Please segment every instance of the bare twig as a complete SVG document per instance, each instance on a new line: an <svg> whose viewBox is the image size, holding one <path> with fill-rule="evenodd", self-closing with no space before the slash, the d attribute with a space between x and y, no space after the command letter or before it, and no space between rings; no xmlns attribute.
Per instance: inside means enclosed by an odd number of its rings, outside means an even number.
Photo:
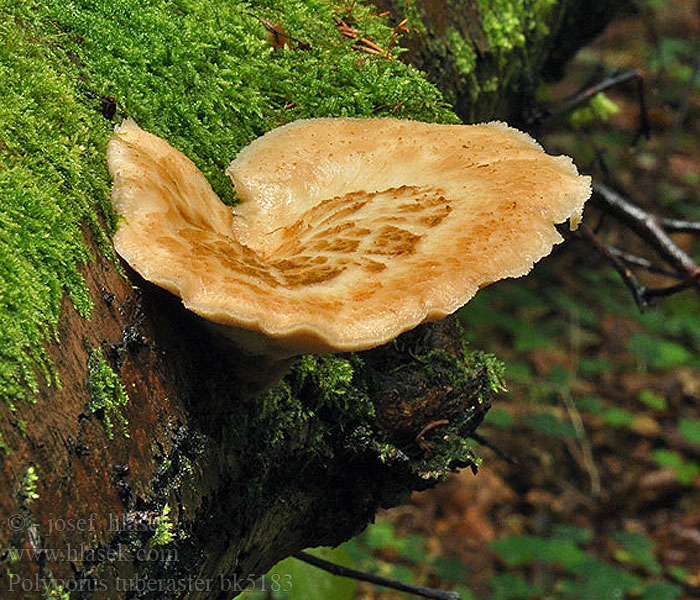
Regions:
<svg viewBox="0 0 700 600"><path fill-rule="evenodd" d="M677 273L670 269L654 262L646 258L629 253L608 244L608 249L612 255L616 256L629 266L641 268L652 273L663 275L670 277L677 277Z"/></svg>
<svg viewBox="0 0 700 600"><path fill-rule="evenodd" d="M592 199L598 206L625 224L638 234L640 238L655 249L661 257L678 271L680 276L689 279L696 279L700 273L700 269L689 255L678 247L663 228L659 220L602 183L593 183L594 195Z"/></svg>
<svg viewBox="0 0 700 600"><path fill-rule="evenodd" d="M478 443L490 449L500 458L504 460L513 466L518 466L518 461L503 450L488 438L476 432L472 432L469 436Z"/></svg>
<svg viewBox="0 0 700 600"><path fill-rule="evenodd" d="M344 21L342 19L336 18L336 27L342 36L356 41L351 48L370 54L379 55L383 55L389 59L389 50L385 50L380 46L367 38L360 37L361 33L359 30L351 27Z"/></svg>
<svg viewBox="0 0 700 600"><path fill-rule="evenodd" d="M640 116L639 129L635 141L642 136L648 138L650 129L646 106L644 81L638 70L634 69L626 71L614 73L606 76L596 84L588 85L581 90L565 99L554 109L537 112L531 119L531 124L546 124L561 118L583 104L589 101L599 93L616 86L624 84L630 81L636 81L636 87L640 110Z"/></svg>
<svg viewBox="0 0 700 600"><path fill-rule="evenodd" d="M582 418L580 413L574 402L570 391L567 390L559 394L567 410L570 420L576 431L580 441L583 467L589 476L590 482L590 489L591 495L595 498L600 497L601 487L600 475L594 459L591 443L586 433Z"/></svg>
<svg viewBox="0 0 700 600"><path fill-rule="evenodd" d="M636 233L645 243L649 244L672 269L668 269L647 259L624 252L607 244L585 225L579 226L578 235L596 248L616 269L631 292L640 310L644 309L651 304L654 298L668 296L689 288L694 288L700 292L700 268L691 257L674 242L664 228L667 224L672 231L699 231L700 226L691 222L659 219L605 185L600 183L593 183L594 195L593 200L603 212L616 218ZM644 286L633 273L628 265L636 266L657 273L680 280L678 283L665 287L652 288Z"/></svg>
<svg viewBox="0 0 700 600"><path fill-rule="evenodd" d="M461 600L461 596L457 592L440 590L432 588L404 583L373 574L360 571L342 566L325 560L304 552L297 552L293 556L298 559L337 576L345 577L367 582L389 588L427 598L438 600Z"/></svg>
<svg viewBox="0 0 700 600"><path fill-rule="evenodd" d="M680 220L680 219L661 218L657 220L665 230L670 233L681 233L700 234L700 222Z"/></svg>
<svg viewBox="0 0 700 600"><path fill-rule="evenodd" d="M639 309L643 311L647 308L648 302L645 296L645 288L630 269L628 268L622 260L611 252L609 246L598 237L589 227L584 224L580 224L577 230L577 234L592 245L602 256L608 260L621 276L624 282L630 290Z"/></svg>
<svg viewBox="0 0 700 600"><path fill-rule="evenodd" d="M559 118L569 113L579 106L587 102L599 93L611 88L633 80L640 80L641 76L637 69L633 70L610 74L597 83L582 90L563 100L544 120L545 122Z"/></svg>

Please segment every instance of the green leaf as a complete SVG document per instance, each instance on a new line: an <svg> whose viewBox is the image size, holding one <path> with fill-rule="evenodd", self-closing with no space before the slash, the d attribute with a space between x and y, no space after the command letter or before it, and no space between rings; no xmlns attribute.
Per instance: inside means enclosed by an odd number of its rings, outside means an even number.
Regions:
<svg viewBox="0 0 700 600"><path fill-rule="evenodd" d="M690 581L690 574L684 567L677 565L673 565L668 568L669 575L678 581L685 584Z"/></svg>
<svg viewBox="0 0 700 600"><path fill-rule="evenodd" d="M524 415L522 419L523 423L534 430L549 436L562 438L567 437L577 438L578 434L574 426L569 422L562 421L552 414L543 412L541 413L532 413Z"/></svg>
<svg viewBox="0 0 700 600"><path fill-rule="evenodd" d="M494 593L490 600L517 600L535 598L540 598L542 594L542 590L536 586L532 585L520 575L508 574L499 574L492 578L491 583Z"/></svg>
<svg viewBox="0 0 700 600"><path fill-rule="evenodd" d="M546 376L547 381L551 383L555 388L560 389L566 388L569 386L571 378L571 372L560 365L554 365Z"/></svg>
<svg viewBox="0 0 700 600"><path fill-rule="evenodd" d="M643 365L648 365L661 370L669 370L685 364L693 357L693 353L680 344L660 338L638 333L631 337L627 344L628 350L638 358Z"/></svg>
<svg viewBox="0 0 700 600"><path fill-rule="evenodd" d="M476 595L475 597L471 590L464 586L456 586L453 591L460 595L463 600L477 600Z"/></svg>
<svg viewBox="0 0 700 600"><path fill-rule="evenodd" d="M660 574L662 570L655 556L653 542L645 535L640 533L619 531L612 534L613 539L621 546L615 555L617 559L623 562L642 567L651 573L656 575Z"/></svg>
<svg viewBox="0 0 700 600"><path fill-rule="evenodd" d="M382 519L373 525L367 528L364 534L365 543L372 549L388 548L400 551L402 547L402 540L396 535L393 523L388 519Z"/></svg>
<svg viewBox="0 0 700 600"><path fill-rule="evenodd" d="M471 572L469 568L464 562L464 561L456 557L444 558L446 557L438 557L432 562L431 567L441 580L450 581L461 581L465 580L470 576Z"/></svg>
<svg viewBox="0 0 700 600"><path fill-rule="evenodd" d="M579 545L587 544L593 537L593 532L589 529L567 524L559 524L554 526L551 537L554 539L569 541Z"/></svg>
<svg viewBox="0 0 700 600"><path fill-rule="evenodd" d="M535 562L542 562L559 565L565 567L571 567L585 560L587 555L572 541L559 539L548 539L527 534L522 534L500 539L491 543L491 548L508 566L518 566L531 564Z"/></svg>
<svg viewBox="0 0 700 600"><path fill-rule="evenodd" d="M578 409L588 412L594 415L600 415L604 411L604 407L603 402L599 397L593 396L586 396L574 401Z"/></svg>
<svg viewBox="0 0 700 600"><path fill-rule="evenodd" d="M612 371L612 366L608 358L602 357L596 357L594 358L584 358L580 360L578 367L579 372L584 376L587 377L599 375Z"/></svg>
<svg viewBox="0 0 700 600"><path fill-rule="evenodd" d="M520 321L514 332L514 339L513 344L515 349L519 352L526 352L537 349L548 349L553 347L553 343L551 337L545 334L542 330L533 323Z"/></svg>
<svg viewBox="0 0 700 600"><path fill-rule="evenodd" d="M652 456L659 465L672 468L675 472L678 481L685 485L690 485L700 473L700 467L695 461L687 461L678 453L672 450L666 449L657 449L652 452Z"/></svg>
<svg viewBox="0 0 700 600"><path fill-rule="evenodd" d="M646 586L639 600L675 600L679 598L683 595L683 588L674 584L663 582L655 582Z"/></svg>
<svg viewBox="0 0 700 600"><path fill-rule="evenodd" d="M484 423L495 427L504 429L512 426L514 422L514 418L511 413L502 409L492 409L485 416Z"/></svg>
<svg viewBox="0 0 700 600"><path fill-rule="evenodd" d="M631 427L634 423L636 419L635 415L624 409L615 407L604 410L603 418L608 425L615 427Z"/></svg>
<svg viewBox="0 0 700 600"><path fill-rule="evenodd" d="M679 428L681 435L687 442L700 445L700 419L681 418L679 422Z"/></svg>
<svg viewBox="0 0 700 600"><path fill-rule="evenodd" d="M533 377L532 369L527 363L521 362L508 362L506 369L506 376L508 380L518 383L528 383L532 381Z"/></svg>
<svg viewBox="0 0 700 600"><path fill-rule="evenodd" d="M640 391L637 397L641 403L648 407L658 411L664 411L669 407L665 397L650 390L645 389Z"/></svg>
<svg viewBox="0 0 700 600"><path fill-rule="evenodd" d="M403 537L401 546L399 550L401 557L413 563L420 563L424 561L426 557L426 539L417 535L408 535Z"/></svg>
<svg viewBox="0 0 700 600"><path fill-rule="evenodd" d="M569 598L581 600L601 600L622 599L628 594L640 588L642 584L641 578L626 571L613 566L593 557L590 557L575 566L572 572L580 577L580 581L567 581L562 583L562 590Z"/></svg>

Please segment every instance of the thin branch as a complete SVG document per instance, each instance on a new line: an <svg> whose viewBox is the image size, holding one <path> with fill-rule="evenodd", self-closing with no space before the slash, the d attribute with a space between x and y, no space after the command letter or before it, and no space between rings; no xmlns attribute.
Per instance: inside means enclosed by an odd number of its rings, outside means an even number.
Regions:
<svg viewBox="0 0 700 600"><path fill-rule="evenodd" d="M663 228L659 220L605 185L600 183L594 183L593 187L594 193L592 200L605 211L624 223L639 235L641 239L654 248L664 260L670 264L687 279L697 279L700 269L689 255L678 247Z"/></svg>
<svg viewBox="0 0 700 600"><path fill-rule="evenodd" d="M577 433L580 442L583 467L589 476L590 482L590 489L591 495L595 498L599 498L601 491L601 481L599 472L594 457L590 440L586 433L585 427L580 413L574 402L570 391L567 390L559 395L565 406L571 422Z"/></svg>
<svg viewBox="0 0 700 600"><path fill-rule="evenodd" d="M666 218L659 218L658 221L661 226L668 232L673 233L687 233L700 235L700 222Z"/></svg>
<svg viewBox="0 0 700 600"><path fill-rule="evenodd" d="M461 600L461 596L457 592L451 591L445 591L427 587L403 583L380 576L345 567L322 559L305 552L298 552L292 555L298 559L337 576L345 577L367 582L389 588L427 598L438 600Z"/></svg>
<svg viewBox="0 0 700 600"><path fill-rule="evenodd" d="M609 246L598 237L589 227L582 223L577 230L577 234L592 245L602 256L608 260L621 276L624 282L630 290L637 305L640 311L644 311L648 305L645 294L646 289L640 282L634 274L619 257L615 256L610 250Z"/></svg>
<svg viewBox="0 0 700 600"><path fill-rule="evenodd" d="M488 438L476 432L472 432L469 436L478 443L490 449L500 458L504 460L513 466L518 466L518 461L503 450Z"/></svg>
<svg viewBox="0 0 700 600"><path fill-rule="evenodd" d="M608 245L608 249L612 255L616 256L628 265L646 270L652 273L663 275L669 277L677 277L677 273L668 268L654 262L646 258L635 255L624 251L611 245Z"/></svg>
<svg viewBox="0 0 700 600"><path fill-rule="evenodd" d="M677 272L666 271L662 273L682 280L678 283L667 287L651 288L644 286L625 263L631 260L648 269L661 270L659 266L643 258L627 254L607 244L584 224L579 225L578 235L595 247L616 269L631 292L639 309L643 311L652 303L654 298L668 296L693 287L700 292L700 269L689 255L679 248L663 229L660 220L630 202L603 184L595 183L593 187L602 209L624 223L639 235L641 239L656 249L663 259L670 263L676 268Z"/></svg>
<svg viewBox="0 0 700 600"><path fill-rule="evenodd" d="M638 70L634 69L608 75L594 85L590 85L563 100L557 107L548 111L540 112L531 118L531 123L545 124L558 119L568 114L578 107L589 101L599 93L616 86L632 81L637 81L637 92L640 109L640 122L637 140L641 135L648 138L650 129L648 120L645 97L644 81Z"/></svg>
<svg viewBox="0 0 700 600"><path fill-rule="evenodd" d="M697 286L700 279L700 271L693 276L687 278L677 284L661 288L645 288L645 297L649 300L656 297L666 297Z"/></svg>
<svg viewBox="0 0 700 600"><path fill-rule="evenodd" d="M619 73L614 73L605 77L599 82L582 90L563 100L557 108L550 113L549 117L545 121L556 119L569 113L579 106L587 102L599 93L632 80L638 80L642 78L640 74L635 68L634 70L626 71Z"/></svg>

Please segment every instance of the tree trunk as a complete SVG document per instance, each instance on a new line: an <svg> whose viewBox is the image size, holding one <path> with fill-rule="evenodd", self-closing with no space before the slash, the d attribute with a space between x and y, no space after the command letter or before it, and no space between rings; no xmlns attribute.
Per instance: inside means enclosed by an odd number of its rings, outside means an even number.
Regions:
<svg viewBox="0 0 700 600"><path fill-rule="evenodd" d="M457 120L433 86L412 68L393 58L394 31L362 4L340 9L324 0L277 2L259 14L237 2L111 2L85 8L63 2L26 2L0 3L0 185L3 237L0 241L0 307L5 345L0 353L1 513L4 572L0 577L3 598L35 597L46 590L71 590L70 598L231 598L250 577L264 574L276 561L309 546L338 544L362 530L380 508L402 503L411 491L431 486L452 469L479 464L467 439L482 420L500 376L496 359L464 347L456 318L421 327L378 349L352 355L302 357L271 389L240 375L244 358L227 351L175 297L147 283L114 258L105 242L115 225L108 206L104 151L114 117L130 116L183 149L205 171L222 197L232 199L221 173L238 148L275 125L302 117L333 115L390 115L447 122ZM516 8L499 38L484 2L424 2L414 6L409 58L449 92L457 114L466 119L512 115L523 109L568 15L566 2L532 3L548 7L534 13ZM341 22L359 33L345 40L336 29ZM385 53L369 53L359 39L369 39Z"/></svg>

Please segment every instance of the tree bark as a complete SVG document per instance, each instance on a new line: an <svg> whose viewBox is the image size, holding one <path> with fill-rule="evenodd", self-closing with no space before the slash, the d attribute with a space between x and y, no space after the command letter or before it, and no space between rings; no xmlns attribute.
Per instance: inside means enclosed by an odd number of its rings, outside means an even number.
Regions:
<svg viewBox="0 0 700 600"><path fill-rule="evenodd" d="M89 320L82 316L65 294L62 300L56 338L46 346L62 385L41 379L34 402L0 403L0 430L6 450L0 474L3 560L5 568L0 580L3 598L36 597L46 589L69 590L72 598L231 598L250 577L262 575L276 562L308 546L340 544L362 530L380 508L402 503L412 491L433 485L452 469L479 464L467 439L482 420L499 379L496 360L464 348L456 318L420 327L383 347L355 355L304 357L294 364L281 382L268 389L238 375L244 358L224 350L201 321L183 308L179 301L103 254L90 231L85 234L93 259L81 271L95 305ZM408 59L426 70L454 101L456 113L468 119L520 114L564 27L569 2L553 2L544 15L514 15L534 33L520 41L516 25L497 52L480 3L418 2L424 32L410 36ZM381 60L351 49L339 36L336 43L356 61ZM0 137L0 155L7 161L18 156ZM103 96L101 109L107 119L115 102ZM122 107L145 100L135 95L116 100ZM83 68L82 56L66 51L77 71ZM306 31L289 30L292 42L306 39ZM307 50L282 48L292 58ZM393 106L380 105L386 114L404 104ZM173 5L173 20L181 9Z"/></svg>
<svg viewBox="0 0 700 600"><path fill-rule="evenodd" d="M630 2L600 1L525 3L516 10L511 6L478 0L414 0L407 24L411 30L402 42L407 51L402 59L424 71L443 93L463 121L468 123L502 119L517 125L526 120L534 106L536 88L543 80L554 81L563 77L565 64L578 50L596 37L616 13L629 7ZM380 11L390 11L395 22L406 13L404 0L373 0Z"/></svg>

